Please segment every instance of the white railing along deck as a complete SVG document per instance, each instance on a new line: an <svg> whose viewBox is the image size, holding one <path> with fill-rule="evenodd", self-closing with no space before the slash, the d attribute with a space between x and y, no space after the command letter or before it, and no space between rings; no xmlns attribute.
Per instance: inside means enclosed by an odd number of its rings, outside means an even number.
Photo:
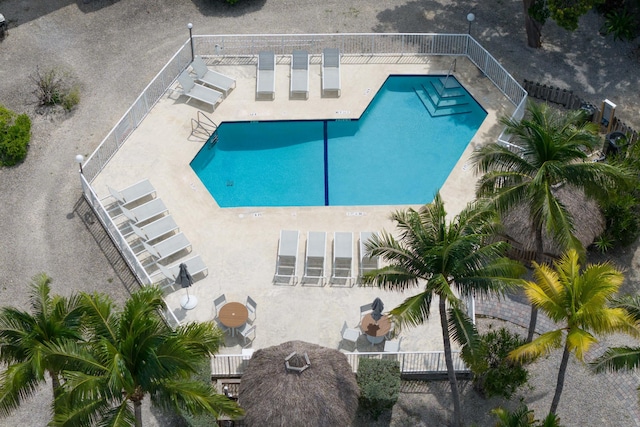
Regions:
<svg viewBox="0 0 640 427"><path fill-rule="evenodd" d="M400 369L402 374L420 374L445 373L447 370L443 351L423 351L419 352L399 352L395 353L389 352L360 352L344 353L348 360L352 368L353 372L357 372L360 358L367 358L397 360L400 364ZM250 357L239 355L228 355L220 354L214 356L211 363L213 377L235 377L242 376L250 360ZM462 360L458 351L454 351L452 354L455 372L469 372L468 368Z"/></svg>
<svg viewBox="0 0 640 427"><path fill-rule="evenodd" d="M339 34L207 35L194 36L192 40L195 54L203 56L219 56L223 58L231 57L248 64L253 63L255 55L262 50L273 50L277 55L290 54L293 49L306 49L313 54L318 54L326 47L339 47L345 61L351 58L357 59L365 56L380 57L393 55L410 56L465 56L479 68L516 108L513 118L520 118L526 101L527 93L493 56L482 47L477 41L467 34L396 33L367 33L361 34L343 33ZM88 159L83 166L83 172L88 182L92 182L128 137L139 125L156 103L191 61L191 42L187 40L149 84Z"/></svg>

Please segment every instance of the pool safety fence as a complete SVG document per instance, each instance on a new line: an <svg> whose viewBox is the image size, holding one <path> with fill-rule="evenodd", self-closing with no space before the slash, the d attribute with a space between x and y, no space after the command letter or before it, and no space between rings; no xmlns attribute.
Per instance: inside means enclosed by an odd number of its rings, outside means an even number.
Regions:
<svg viewBox="0 0 640 427"><path fill-rule="evenodd" d="M447 371L444 351L430 351L408 352L402 352L350 352L344 353L348 360L354 373L358 370L359 362L361 358L395 360L399 362L401 374L405 377L424 378L442 377ZM243 375L251 359L247 355L235 354L217 354L211 360L212 379L235 377L239 377ZM457 375L469 375L470 371L462 359L459 351L452 351L453 366Z"/></svg>
<svg viewBox="0 0 640 427"><path fill-rule="evenodd" d="M217 64L254 65L257 53L262 50L272 50L283 58L294 49L306 49L317 62L324 47L336 47L340 49L342 63L366 64L385 63L409 63L422 62L430 56L440 56L467 57L517 109L515 114L524 109L527 93L490 53L468 34L436 34L424 33L386 34L365 33L361 34L345 33L344 34L204 35L193 37L195 53ZM174 83L180 73L188 67L191 61L191 43L185 42L151 81L83 165L84 175L90 184L158 101Z"/></svg>

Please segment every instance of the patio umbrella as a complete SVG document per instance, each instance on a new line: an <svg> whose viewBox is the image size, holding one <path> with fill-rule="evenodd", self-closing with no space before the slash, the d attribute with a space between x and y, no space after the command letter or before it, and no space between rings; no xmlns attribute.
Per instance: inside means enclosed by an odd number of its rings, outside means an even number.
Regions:
<svg viewBox="0 0 640 427"><path fill-rule="evenodd" d="M176 278L175 283L186 289L186 296L181 298L181 306L185 309L191 309L195 307L197 303L197 297L189 295L188 289L193 283L193 279L188 270L186 264L182 263L179 266L179 272Z"/></svg>
<svg viewBox="0 0 640 427"><path fill-rule="evenodd" d="M382 312L384 308L384 305L380 298L376 297L373 302L371 308L372 306L372 311L371 315L373 319L377 322L382 316Z"/></svg>
<svg viewBox="0 0 640 427"><path fill-rule="evenodd" d="M238 402L247 414L244 421L247 426L326 427L352 424L358 407L359 390L354 373L345 355L336 350L300 341L292 341L259 350L254 352L241 379ZM304 364L307 369L287 369L285 359L291 364Z"/></svg>

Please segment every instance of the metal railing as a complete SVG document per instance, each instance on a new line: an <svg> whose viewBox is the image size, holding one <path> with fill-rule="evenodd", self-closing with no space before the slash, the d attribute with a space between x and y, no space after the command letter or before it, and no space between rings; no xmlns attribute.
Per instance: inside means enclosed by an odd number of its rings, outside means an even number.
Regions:
<svg viewBox="0 0 640 427"><path fill-rule="evenodd" d="M141 286L153 284L152 280L134 253L126 239L120 231L118 227L109 214L107 209L98 197L84 175L80 173L81 184L83 188L84 197L96 215L98 219L128 266L134 274ZM171 309L168 307L166 311L161 313L168 325L175 327L181 324Z"/></svg>
<svg viewBox="0 0 640 427"><path fill-rule="evenodd" d="M348 360L352 368L353 372L357 372L360 359L364 358L375 359L380 359L397 360L400 365L401 374L441 374L447 372L445 359L443 351L421 351L419 352L358 352L344 353ZM217 378L242 376L248 364L250 357L241 355L232 355L218 354L213 357L211 363L212 373L212 377ZM466 373L470 371L461 358L458 350L452 353L454 368L457 373Z"/></svg>
<svg viewBox="0 0 640 427"><path fill-rule="evenodd" d="M278 55L290 55L293 49L305 49L318 55L324 47L339 47L345 61L356 60L363 56L383 57L391 55L414 56L418 58L424 56L465 56L479 68L516 108L513 118L520 118L524 110L527 93L493 56L482 47L477 41L467 34L440 34L418 33L408 34L374 33L357 34L351 33L340 34L205 35L193 37L194 51L200 56L218 56L222 58L232 58L238 63L253 63L255 55L262 50L272 50ZM189 64L191 60L190 44L188 39L153 79L88 159L83 166L84 175L91 183L128 137L140 124L155 104L173 83L177 77Z"/></svg>

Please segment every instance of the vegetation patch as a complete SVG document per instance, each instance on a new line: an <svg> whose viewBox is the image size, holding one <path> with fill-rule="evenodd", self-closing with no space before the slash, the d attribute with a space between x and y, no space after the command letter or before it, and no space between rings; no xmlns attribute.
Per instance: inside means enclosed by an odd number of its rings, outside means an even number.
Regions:
<svg viewBox="0 0 640 427"><path fill-rule="evenodd" d="M62 106L66 111L70 111L80 102L80 91L79 86L70 72L52 68L42 72L38 67L33 75L29 76L35 85L34 94L36 97L39 106L44 107Z"/></svg>
<svg viewBox="0 0 640 427"><path fill-rule="evenodd" d="M393 408L398 399L401 385L401 376L399 362L395 360L360 358L359 363L357 377L357 382L360 389L360 409L367 413L377 420L382 413Z"/></svg>
<svg viewBox="0 0 640 427"><path fill-rule="evenodd" d="M25 114L18 114L0 105L0 166L13 166L23 161L27 154L27 150L31 135L31 119Z"/></svg>

